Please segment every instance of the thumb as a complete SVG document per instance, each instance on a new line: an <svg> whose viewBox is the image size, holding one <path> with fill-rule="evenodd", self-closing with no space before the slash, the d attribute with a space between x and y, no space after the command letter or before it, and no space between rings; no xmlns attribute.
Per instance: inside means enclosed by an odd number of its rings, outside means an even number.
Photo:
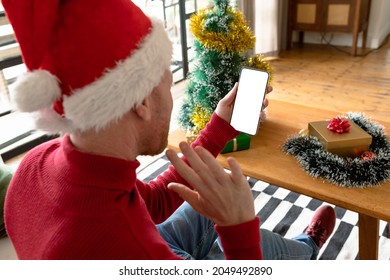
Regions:
<svg viewBox="0 0 390 280"><path fill-rule="evenodd" d="M238 83L235 83L234 87L232 89L225 97L220 100L217 106L215 111L217 115L226 121L229 122L231 117L232 111L233 106L237 91L238 85Z"/></svg>
<svg viewBox="0 0 390 280"><path fill-rule="evenodd" d="M192 190L186 186L182 184L178 183L169 183L167 188L175 192L186 201L195 209L196 202L198 201L198 194L197 192Z"/></svg>
<svg viewBox="0 0 390 280"><path fill-rule="evenodd" d="M237 81L234 86L226 96L221 100L225 106L229 106L229 105L233 104L234 101L236 96L238 85Z"/></svg>

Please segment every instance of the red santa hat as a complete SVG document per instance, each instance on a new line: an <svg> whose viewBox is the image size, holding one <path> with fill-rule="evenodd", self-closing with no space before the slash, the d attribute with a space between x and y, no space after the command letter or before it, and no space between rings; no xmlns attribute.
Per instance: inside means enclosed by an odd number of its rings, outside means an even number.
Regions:
<svg viewBox="0 0 390 280"><path fill-rule="evenodd" d="M157 20L149 18L134 4L129 0L3 0L2 2L21 49L22 55L28 71L19 77L11 94L12 99L18 110L35 114L37 127L50 133L69 133L93 129L100 130L110 123L119 119L132 108L143 101L159 83L164 73L170 66L172 51L172 45L161 23Z"/></svg>

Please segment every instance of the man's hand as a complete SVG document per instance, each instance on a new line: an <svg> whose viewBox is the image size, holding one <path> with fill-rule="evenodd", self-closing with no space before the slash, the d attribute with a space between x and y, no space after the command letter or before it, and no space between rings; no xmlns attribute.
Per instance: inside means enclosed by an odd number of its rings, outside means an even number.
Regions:
<svg viewBox="0 0 390 280"><path fill-rule="evenodd" d="M225 97L220 100L217 106L215 111L218 116L228 122L230 122L230 120L232 113L235 97L237 92L238 84L239 83L236 83L233 88ZM269 103L267 98L265 98L263 102L263 110L267 107ZM268 86L267 89L267 94L271 92L274 89L270 86ZM265 114L262 110L260 117L260 119L265 119ZM260 99L259 102L261 102Z"/></svg>
<svg viewBox="0 0 390 280"><path fill-rule="evenodd" d="M253 198L249 185L246 178L242 173L238 163L233 157L227 159L231 173L227 173L214 157L206 150L202 146L197 146L193 150L187 142L181 142L179 146L183 154L189 162L189 165L179 158L175 152L171 150L167 150L166 154L168 158L175 167L177 171L193 188L193 190L185 185L177 183L169 183L168 188L176 192L193 207L195 211L205 216L220 226L226 226L239 224L253 220L255 217Z"/></svg>

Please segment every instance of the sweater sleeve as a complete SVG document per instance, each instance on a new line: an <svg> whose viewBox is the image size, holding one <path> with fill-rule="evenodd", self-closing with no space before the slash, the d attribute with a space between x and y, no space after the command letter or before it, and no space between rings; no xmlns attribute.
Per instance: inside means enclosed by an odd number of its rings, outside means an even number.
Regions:
<svg viewBox="0 0 390 280"><path fill-rule="evenodd" d="M222 227L215 224L215 229L219 236L226 259L243 260L251 260L262 259L262 252L260 246L260 221L259 217L257 217L251 221L241 224L232 226Z"/></svg>
<svg viewBox="0 0 390 280"><path fill-rule="evenodd" d="M239 132L236 131L229 123L222 119L214 112L212 116L206 127L200 133L199 137L192 143L192 147L201 146L205 148L210 152L216 157L222 150L225 146L227 142L238 136Z"/></svg>

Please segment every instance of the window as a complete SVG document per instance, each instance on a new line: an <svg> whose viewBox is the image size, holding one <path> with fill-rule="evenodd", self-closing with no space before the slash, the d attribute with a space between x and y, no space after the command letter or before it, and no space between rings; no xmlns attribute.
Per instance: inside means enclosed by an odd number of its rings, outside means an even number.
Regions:
<svg viewBox="0 0 390 280"><path fill-rule="evenodd" d="M133 2L141 8L146 14L158 18L164 22L166 30L173 44L173 58L171 66L171 70L173 74L173 78L175 83L182 81L186 78L190 69L190 63L194 57L194 53L192 49L193 42L193 38L189 29L189 19L191 15L200 9L207 8L210 4L210 0L134 0Z"/></svg>
<svg viewBox="0 0 390 280"><path fill-rule="evenodd" d="M31 119L28 115L21 113L13 112L10 102L9 93L17 76L26 71L26 68L22 61L19 46L15 40L12 28L7 19L2 5L0 5L0 155L4 161L9 159L30 149L40 143L49 139L44 133L35 131L33 127L33 123Z"/></svg>

